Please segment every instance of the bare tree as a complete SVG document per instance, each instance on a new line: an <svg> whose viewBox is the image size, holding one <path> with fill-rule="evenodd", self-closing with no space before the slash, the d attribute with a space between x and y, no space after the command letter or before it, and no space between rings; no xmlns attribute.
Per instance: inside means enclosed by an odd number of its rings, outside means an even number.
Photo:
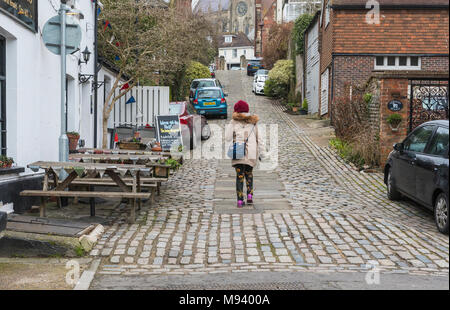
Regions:
<svg viewBox="0 0 450 310"><path fill-rule="evenodd" d="M200 40L205 28L200 21L187 18L184 13L163 5L159 5L157 1L115 0L102 0L104 7L101 13L101 22L98 30L99 40L99 52L101 56L113 62L117 70L112 86L106 96L103 108L103 134L102 147L106 148L107 138L107 123L115 103L134 87L139 82L154 80L162 72L174 72L191 60L194 54L201 52L194 48ZM121 83L125 76L127 81ZM130 87L123 87L126 83Z"/></svg>

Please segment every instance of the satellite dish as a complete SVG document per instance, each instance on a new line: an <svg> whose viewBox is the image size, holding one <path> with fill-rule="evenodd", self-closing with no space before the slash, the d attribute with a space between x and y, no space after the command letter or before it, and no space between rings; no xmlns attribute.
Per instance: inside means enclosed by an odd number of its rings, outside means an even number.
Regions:
<svg viewBox="0 0 450 310"><path fill-rule="evenodd" d="M61 54L60 48L61 40L61 35L60 16L58 15L49 19L44 26L42 35L44 43L48 50L53 53L57 55ZM70 16L66 16L66 54L70 54L76 51L79 47L81 42L82 32L80 27L76 20Z"/></svg>

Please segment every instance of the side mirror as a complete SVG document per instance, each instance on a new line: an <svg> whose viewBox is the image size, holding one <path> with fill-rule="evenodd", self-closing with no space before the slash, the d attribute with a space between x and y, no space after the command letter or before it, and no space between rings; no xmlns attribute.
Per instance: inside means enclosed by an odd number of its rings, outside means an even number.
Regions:
<svg viewBox="0 0 450 310"><path fill-rule="evenodd" d="M395 150L399 152L403 152L404 151L404 147L403 143L397 143L393 145L394 150Z"/></svg>

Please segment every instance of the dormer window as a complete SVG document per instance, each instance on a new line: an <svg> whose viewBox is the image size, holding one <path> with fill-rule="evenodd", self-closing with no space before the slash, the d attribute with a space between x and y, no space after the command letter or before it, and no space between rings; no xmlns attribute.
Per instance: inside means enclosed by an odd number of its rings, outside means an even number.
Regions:
<svg viewBox="0 0 450 310"><path fill-rule="evenodd" d="M232 36L225 36L225 43L232 43Z"/></svg>

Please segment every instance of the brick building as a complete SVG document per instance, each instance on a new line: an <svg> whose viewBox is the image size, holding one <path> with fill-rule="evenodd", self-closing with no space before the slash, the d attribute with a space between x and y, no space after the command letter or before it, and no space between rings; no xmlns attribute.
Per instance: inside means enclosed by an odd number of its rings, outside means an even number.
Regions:
<svg viewBox="0 0 450 310"><path fill-rule="evenodd" d="M375 72L400 71L406 71L411 73L442 72L448 72L449 40L449 2L445 0L378 0L380 6L378 15L375 7L366 8L367 0L324 0L320 20L320 30L321 34L320 51L321 56L320 61L320 103L323 114L332 118L332 103L337 97L350 96L352 88L364 84Z"/></svg>

